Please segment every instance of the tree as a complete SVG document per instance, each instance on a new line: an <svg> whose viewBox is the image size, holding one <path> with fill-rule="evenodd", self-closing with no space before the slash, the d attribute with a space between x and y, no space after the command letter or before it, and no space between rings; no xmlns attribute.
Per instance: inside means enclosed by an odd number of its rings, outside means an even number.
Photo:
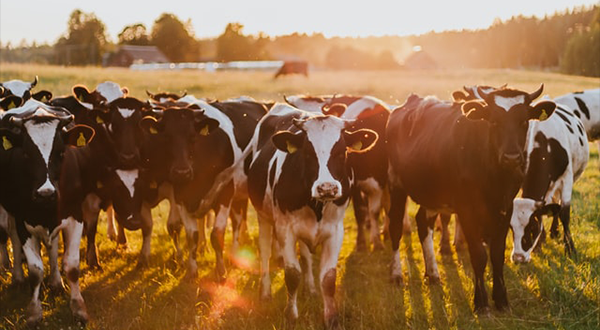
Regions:
<svg viewBox="0 0 600 330"><path fill-rule="evenodd" d="M137 23L132 25L126 26L118 36L119 41L117 42L121 45L125 44L130 45L150 45L150 40L145 25L141 23Z"/></svg>
<svg viewBox="0 0 600 330"><path fill-rule="evenodd" d="M182 62L197 61L200 53L199 42L194 38L188 21L187 28L175 15L168 13L163 13L155 22L152 29L151 42L155 45L173 62Z"/></svg>
<svg viewBox="0 0 600 330"><path fill-rule="evenodd" d="M564 72L572 74L600 77L600 7L598 7L589 27L580 29L580 31L574 33L568 42L561 62L561 66Z"/></svg>
<svg viewBox="0 0 600 330"><path fill-rule="evenodd" d="M224 33L217 38L217 56L218 60L223 61L250 60L257 60L268 59L269 57L266 51L266 46L269 40L266 36L262 34L256 39L251 36L245 36L242 32L244 26L239 23L229 23L226 27Z"/></svg>
<svg viewBox="0 0 600 330"><path fill-rule="evenodd" d="M105 25L96 17L94 13L85 13L77 8L71 14L68 23L68 30L65 36L61 37L55 46L55 51L58 64L75 65L96 65L100 64L102 54L107 44L105 32Z"/></svg>

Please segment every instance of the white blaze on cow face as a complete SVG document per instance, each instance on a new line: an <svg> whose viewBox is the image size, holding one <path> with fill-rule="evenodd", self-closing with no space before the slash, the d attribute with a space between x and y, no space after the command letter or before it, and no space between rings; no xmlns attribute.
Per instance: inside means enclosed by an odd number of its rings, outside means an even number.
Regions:
<svg viewBox="0 0 600 330"><path fill-rule="evenodd" d="M318 199L336 199L342 197L342 186L340 182L334 178L328 166L328 164L332 154L332 150L335 144L341 142L341 134L344 128L344 121L336 117L328 117L324 119L312 120L304 121L303 128L307 135L307 138L313 147L317 158L318 166L318 175L316 180L313 184L311 190L312 197Z"/></svg>
<svg viewBox="0 0 600 330"><path fill-rule="evenodd" d="M119 84L112 82L107 81L105 82L100 84L96 87L96 91L100 94L105 98L106 98L106 102L111 102L116 99L124 96L124 94Z"/></svg>
<svg viewBox="0 0 600 330"><path fill-rule="evenodd" d="M118 108L119 113L120 113L123 118L128 118L132 116L135 111L134 109Z"/></svg>
<svg viewBox="0 0 600 330"><path fill-rule="evenodd" d="M123 183L129 192L131 198L132 197L133 199L134 191L134 184L138 177L138 169L130 170L123 170L117 169L115 172Z"/></svg>
<svg viewBox="0 0 600 330"><path fill-rule="evenodd" d="M526 198L515 198L513 202L513 211L510 222L513 233L513 249L511 255L513 262L520 263L528 263L531 259L531 252L535 247L541 235L538 235L532 245L525 251L523 247L522 242L526 227L529 223L531 216L536 210L536 203L534 200Z"/></svg>
<svg viewBox="0 0 600 330"><path fill-rule="evenodd" d="M12 94L16 96L23 97L26 91L27 91L31 89L31 83L27 83L19 80L13 80L6 82L2 83L2 86L11 91Z"/></svg>
<svg viewBox="0 0 600 330"><path fill-rule="evenodd" d="M508 112L512 107L518 104L523 104L525 101L525 96L523 95L516 96L510 97L504 97L497 95L494 96L494 101L498 107L502 108L506 111Z"/></svg>
<svg viewBox="0 0 600 330"><path fill-rule="evenodd" d="M46 167L46 180L43 185L38 188L37 191L41 196L46 196L50 195L56 191L56 189L50 180L48 167L50 155L53 148L53 144L59 121L58 119L54 120L51 120L47 122L37 123L33 120L28 120L23 124L31 139L34 144L35 144L44 160ZM46 110L39 108L35 113L36 116L50 115Z"/></svg>

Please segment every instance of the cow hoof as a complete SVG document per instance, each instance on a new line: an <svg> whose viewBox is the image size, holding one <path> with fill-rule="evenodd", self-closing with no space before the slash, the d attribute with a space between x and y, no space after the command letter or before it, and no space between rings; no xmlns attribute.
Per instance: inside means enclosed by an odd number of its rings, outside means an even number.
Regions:
<svg viewBox="0 0 600 330"><path fill-rule="evenodd" d="M73 316L76 320L83 323L84 324L88 322L89 318L85 304L83 300L84 299L71 299L70 306Z"/></svg>
<svg viewBox="0 0 600 330"><path fill-rule="evenodd" d="M425 278L427 278L429 286L430 285L440 285L441 283L441 281L439 275L435 275L429 276L430 275L425 275Z"/></svg>
<svg viewBox="0 0 600 330"><path fill-rule="evenodd" d="M286 316L287 323L286 325L286 329L294 329L297 321L298 315L297 308L296 311L293 307L289 306L286 306L284 312Z"/></svg>
<svg viewBox="0 0 600 330"><path fill-rule="evenodd" d="M496 303L496 309L501 312L505 313L509 313L511 310L509 305L507 304L509 303Z"/></svg>
<svg viewBox="0 0 600 330"><path fill-rule="evenodd" d="M399 286L402 286L403 284L403 280L402 275L392 275L390 280L392 284Z"/></svg>
<svg viewBox="0 0 600 330"><path fill-rule="evenodd" d="M334 315L325 320L325 329L330 330L342 330L343 328L340 324L339 319L337 315Z"/></svg>
<svg viewBox="0 0 600 330"><path fill-rule="evenodd" d="M62 280L56 283L49 283L49 287L52 294L56 296L60 295L65 292L65 288L63 283Z"/></svg>
<svg viewBox="0 0 600 330"><path fill-rule="evenodd" d="M42 308L41 301L37 300L38 301L31 301L28 306L26 312L26 321L28 326L31 327L37 325L42 319Z"/></svg>
<svg viewBox="0 0 600 330"><path fill-rule="evenodd" d="M147 257L141 256L140 257L136 266L136 268L140 269L144 269L149 267L149 260Z"/></svg>
<svg viewBox="0 0 600 330"><path fill-rule="evenodd" d="M492 314L491 313L489 306L485 306L483 307L479 307L475 309L475 313L480 317L488 317Z"/></svg>

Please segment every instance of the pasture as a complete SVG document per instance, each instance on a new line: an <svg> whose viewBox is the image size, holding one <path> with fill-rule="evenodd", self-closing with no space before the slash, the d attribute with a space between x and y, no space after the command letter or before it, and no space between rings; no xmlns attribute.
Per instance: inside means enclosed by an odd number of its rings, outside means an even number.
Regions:
<svg viewBox="0 0 600 330"><path fill-rule="evenodd" d="M356 226L352 211L348 209L345 220L345 237L338 266L336 295L342 324L348 329L600 329L600 165L597 146L593 143L588 167L574 188L571 229L578 254L576 259L566 258L562 242L548 237L541 250L528 265L514 265L509 260L512 238L507 238L505 277L511 311L502 313L492 309L490 316L478 316L472 312L473 283L468 251L454 253L450 256L437 255L442 284L430 285L423 281L424 267L422 253L414 222L412 235L403 237L400 250L403 267L404 285L397 286L389 282L390 248L372 252L355 252ZM82 243L81 288L90 316L89 329L280 329L285 327L283 310L286 298L283 269L272 267L273 299L265 302L258 299L257 222L252 209L247 217L251 241L239 251L237 268L229 264L227 281L221 285L214 282L214 254L207 250L199 259L199 279L194 282L184 280L185 265L172 260L173 247L166 230L167 205L165 201L152 212L155 222L152 243L152 257L150 267L138 270L136 263L142 240L140 232L127 232L128 248L116 250L116 243L107 239L105 219L101 220L97 239L102 270L90 270L84 262ZM543 81L545 94L556 96L577 90L598 88L600 80L552 73L508 70L422 71L369 71L311 72L309 78L293 76L272 80L273 73L249 72L228 72L210 73L191 71L163 72L136 72L123 69L71 68L0 63L0 81L19 79L31 81L36 74L41 79L35 90L48 89L56 96L70 94L73 84L84 84L91 88L108 79L128 87L132 96L144 99L146 89L154 93L160 91L187 92L196 96L222 99L244 95L256 98L283 101L282 96L299 93L322 94L371 94L391 104L401 104L411 92L448 99L453 91L465 85L482 84L497 86L507 83L513 87L533 92ZM18 288L10 286L10 272L0 271L0 329L25 329L25 309L30 298L28 286ZM39 329L81 329L72 319L67 294L56 295L44 287L42 301L45 316ZM296 329L322 329L322 303L320 297L310 297L302 288L298 304L300 316ZM486 284L490 300L492 276L489 267L486 272ZM439 231L434 236L436 251L439 246ZM412 217L416 211L414 205L408 211ZM227 235L227 247L232 237ZM547 228L551 219L545 219Z"/></svg>

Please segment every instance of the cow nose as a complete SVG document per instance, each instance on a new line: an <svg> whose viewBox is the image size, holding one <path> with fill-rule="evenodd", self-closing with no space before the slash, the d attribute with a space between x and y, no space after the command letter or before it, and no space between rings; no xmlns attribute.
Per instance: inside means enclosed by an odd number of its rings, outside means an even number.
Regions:
<svg viewBox="0 0 600 330"><path fill-rule="evenodd" d="M338 197L339 190L338 186L334 183L330 182L326 182L318 185L316 191L317 189L318 198L325 199L331 199L339 197L339 195Z"/></svg>
<svg viewBox="0 0 600 330"><path fill-rule="evenodd" d="M183 168L173 168L171 174L173 178L177 181L186 180L190 180L192 177L193 172L191 168L189 167L185 167Z"/></svg>
<svg viewBox="0 0 600 330"><path fill-rule="evenodd" d="M523 254L519 253L515 253L512 255L512 259L513 263L518 264L523 264L529 262L525 256Z"/></svg>
<svg viewBox="0 0 600 330"><path fill-rule="evenodd" d="M502 162L508 165L520 165L522 161L522 157L520 153L504 153L502 157Z"/></svg>
<svg viewBox="0 0 600 330"><path fill-rule="evenodd" d="M56 197L56 190L51 188L43 188L37 190L34 195L34 199L37 200L54 200Z"/></svg>
<svg viewBox="0 0 600 330"><path fill-rule="evenodd" d="M135 159L135 154L131 153L133 154L122 154L122 158L129 161Z"/></svg>

